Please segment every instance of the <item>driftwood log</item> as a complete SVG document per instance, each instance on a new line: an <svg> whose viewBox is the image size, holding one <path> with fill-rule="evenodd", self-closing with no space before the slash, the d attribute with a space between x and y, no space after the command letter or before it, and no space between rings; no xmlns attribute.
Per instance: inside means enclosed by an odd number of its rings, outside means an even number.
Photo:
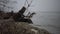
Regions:
<svg viewBox="0 0 60 34"><path fill-rule="evenodd" d="M13 20L14 19L15 22L24 22L33 23L32 20L28 18L28 19L23 18L26 17L22 14L25 12L26 9L27 8L23 6L21 10L20 10L16 13L13 12L13 11L5 13L4 11L0 11L0 19L9 19L11 16Z"/></svg>
<svg viewBox="0 0 60 34"><path fill-rule="evenodd" d="M24 22L33 23L31 19L25 19L23 14L20 14L24 12L19 13L21 12L15 13L12 11L13 12L8 12L6 13L2 11L1 13L0 11L0 19L8 19L12 17L12 20L13 18L15 22Z"/></svg>

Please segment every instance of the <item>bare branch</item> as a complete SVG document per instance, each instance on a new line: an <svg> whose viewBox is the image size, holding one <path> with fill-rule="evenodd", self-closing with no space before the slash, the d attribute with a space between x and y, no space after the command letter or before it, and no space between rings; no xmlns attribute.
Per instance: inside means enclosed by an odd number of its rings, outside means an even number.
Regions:
<svg viewBox="0 0 60 34"><path fill-rule="evenodd" d="M5 10L4 8L13 9L14 7L8 6L9 2L10 4L14 4L17 3L16 1L10 1L10 0L0 0L0 6L1 8L0 9L4 10L3 9ZM2 6L2 7L1 6Z"/></svg>

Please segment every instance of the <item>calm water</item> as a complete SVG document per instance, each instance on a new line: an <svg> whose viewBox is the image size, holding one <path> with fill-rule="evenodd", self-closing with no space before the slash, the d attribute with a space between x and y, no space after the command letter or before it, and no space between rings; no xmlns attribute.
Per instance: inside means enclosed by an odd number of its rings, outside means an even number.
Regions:
<svg viewBox="0 0 60 34"><path fill-rule="evenodd" d="M33 21L35 26L41 27L47 30L53 34L60 34L60 12L37 12L37 14L32 18L32 22Z"/></svg>

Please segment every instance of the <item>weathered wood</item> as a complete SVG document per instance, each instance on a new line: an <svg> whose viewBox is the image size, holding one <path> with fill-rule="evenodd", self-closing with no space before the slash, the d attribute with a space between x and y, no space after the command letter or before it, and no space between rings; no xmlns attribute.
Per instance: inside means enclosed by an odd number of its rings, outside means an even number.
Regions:
<svg viewBox="0 0 60 34"><path fill-rule="evenodd" d="M9 19L12 15L12 20L13 18L15 22L23 22L34 23L30 20L32 19L27 19L23 18L26 17L22 14L25 12L26 8L24 7L23 6L21 10L18 11L20 12L14 13L13 11L5 13L6 12L0 12L0 19Z"/></svg>
<svg viewBox="0 0 60 34"><path fill-rule="evenodd" d="M24 11L25 13L26 8L23 6L21 10L20 9L18 13L21 13L23 16Z"/></svg>

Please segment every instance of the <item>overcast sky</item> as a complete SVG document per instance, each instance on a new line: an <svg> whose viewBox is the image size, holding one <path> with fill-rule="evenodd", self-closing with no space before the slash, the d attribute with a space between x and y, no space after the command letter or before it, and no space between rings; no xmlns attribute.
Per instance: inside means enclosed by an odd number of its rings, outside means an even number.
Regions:
<svg viewBox="0 0 60 34"><path fill-rule="evenodd" d="M33 0L33 1L29 9L29 10L34 11L60 11L60 6L59 5L60 3L59 2L60 0ZM19 8L22 8L23 4L24 6L25 0L17 0L18 4L17 2L17 7L16 7L19 11ZM27 1L30 2L30 0Z"/></svg>
<svg viewBox="0 0 60 34"><path fill-rule="evenodd" d="M60 0L33 0L33 1L30 7L29 6L29 11L60 11ZM23 7L26 0L9 0L12 1L16 1L18 3L12 4L14 3L10 3L7 5L14 7L14 8L10 10L14 10L16 12L22 8ZM28 0L28 3L32 2L30 1L32 0ZM27 6L27 5L26 4L26 6Z"/></svg>

